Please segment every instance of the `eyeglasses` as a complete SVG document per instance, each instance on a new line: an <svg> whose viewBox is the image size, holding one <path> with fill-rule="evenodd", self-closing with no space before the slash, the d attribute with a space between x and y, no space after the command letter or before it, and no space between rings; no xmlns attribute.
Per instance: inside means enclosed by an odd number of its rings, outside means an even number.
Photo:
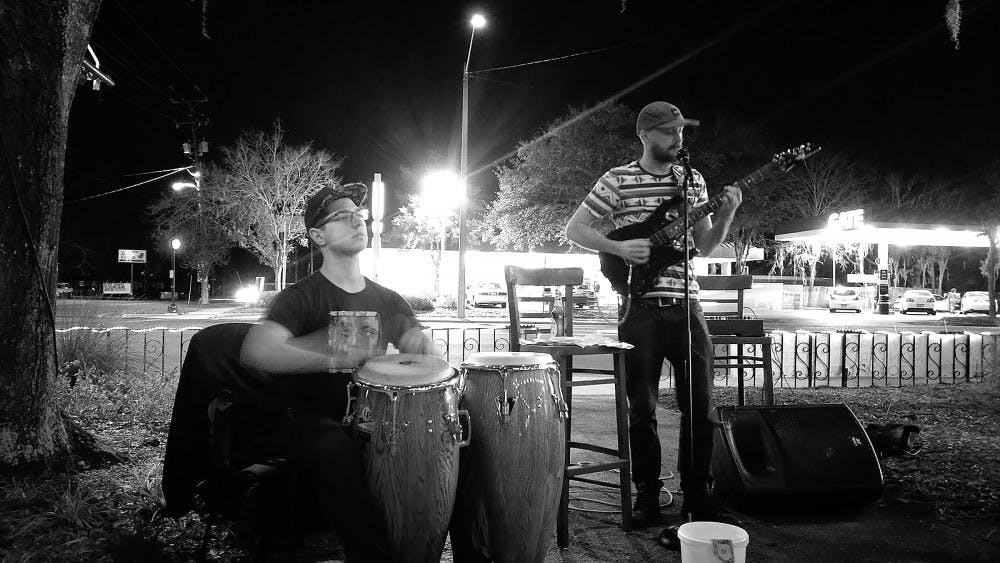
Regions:
<svg viewBox="0 0 1000 563"><path fill-rule="evenodd" d="M357 208L353 210L348 210L346 209L333 212L317 224L315 228L320 228L330 222L344 222L353 220L354 216L363 221L367 221L370 215L369 210L365 208Z"/></svg>

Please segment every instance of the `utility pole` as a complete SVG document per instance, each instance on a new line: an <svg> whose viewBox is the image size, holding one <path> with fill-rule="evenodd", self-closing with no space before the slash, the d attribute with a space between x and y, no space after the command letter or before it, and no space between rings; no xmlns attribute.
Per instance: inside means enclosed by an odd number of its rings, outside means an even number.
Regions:
<svg viewBox="0 0 1000 563"><path fill-rule="evenodd" d="M176 129L187 128L189 132L187 139L182 145L182 151L193 163L193 175L199 185L196 195L198 199L198 233L196 241L193 245L195 249L204 247L206 237L200 199L201 199L200 180L202 176L202 157L209 152L209 144L197 131L209 123L209 118L195 108L199 104L207 103L207 98L196 100L172 100L172 103L187 106L188 120L175 122ZM210 295L209 270L210 265L198 260L196 270L198 279L201 285L201 304L208 304Z"/></svg>

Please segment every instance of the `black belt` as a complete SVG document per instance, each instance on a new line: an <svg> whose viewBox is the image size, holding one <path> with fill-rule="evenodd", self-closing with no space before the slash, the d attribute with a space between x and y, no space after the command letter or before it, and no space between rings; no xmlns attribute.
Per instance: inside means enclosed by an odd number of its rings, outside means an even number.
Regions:
<svg viewBox="0 0 1000 563"><path fill-rule="evenodd" d="M660 307L669 307L681 305L685 304L685 299L677 297L643 297L635 300L642 305Z"/></svg>

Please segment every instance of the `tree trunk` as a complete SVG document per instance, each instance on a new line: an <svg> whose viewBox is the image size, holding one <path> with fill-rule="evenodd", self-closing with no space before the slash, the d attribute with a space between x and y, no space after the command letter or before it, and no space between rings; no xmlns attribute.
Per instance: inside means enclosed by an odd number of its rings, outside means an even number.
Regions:
<svg viewBox="0 0 1000 563"><path fill-rule="evenodd" d="M989 308L988 313L991 318L995 318L997 313L996 300L996 289L998 258L998 248L1000 248L1000 237L997 236L1000 229L995 226L990 226L987 230L988 237L990 244L986 261Z"/></svg>
<svg viewBox="0 0 1000 563"><path fill-rule="evenodd" d="M50 0L0 3L0 218L0 360L0 471L28 471L64 465L69 459L69 442L52 391L57 376L54 317L57 254L63 195L63 173L70 111L89 37L100 6L100 0Z"/></svg>

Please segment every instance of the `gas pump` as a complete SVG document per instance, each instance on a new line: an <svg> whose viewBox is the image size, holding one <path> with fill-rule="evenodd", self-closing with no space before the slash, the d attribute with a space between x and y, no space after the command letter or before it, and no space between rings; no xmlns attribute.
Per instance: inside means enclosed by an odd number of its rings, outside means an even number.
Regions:
<svg viewBox="0 0 1000 563"><path fill-rule="evenodd" d="M879 270L879 278L877 296L878 300L877 305L877 310L878 314L888 315L890 312L890 303L888 279L888 269L880 265Z"/></svg>

